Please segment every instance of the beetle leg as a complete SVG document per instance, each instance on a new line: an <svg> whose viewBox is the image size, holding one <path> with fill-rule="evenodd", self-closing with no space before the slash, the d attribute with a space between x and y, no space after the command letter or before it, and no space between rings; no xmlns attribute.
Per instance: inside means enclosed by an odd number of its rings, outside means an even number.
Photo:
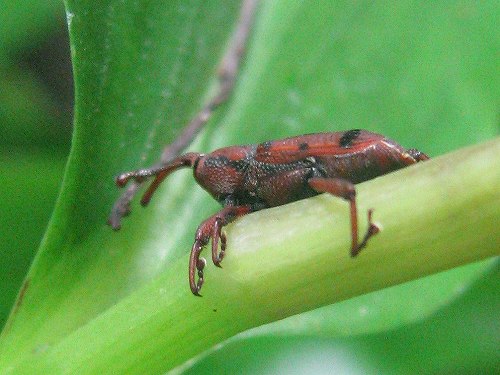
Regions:
<svg viewBox="0 0 500 375"><path fill-rule="evenodd" d="M350 205L351 227L352 242L351 251L351 256L354 257L365 247L370 237L371 237L379 232L379 228L372 222L372 209L368 210L368 221L369 227L361 242L358 244L358 232L357 211L357 207L355 198L356 194L354 184L344 179L336 178L328 178L314 177L308 180L308 184L316 191L321 193L326 192L349 201Z"/></svg>
<svg viewBox="0 0 500 375"><path fill-rule="evenodd" d="M144 207L148 204L153 194L164 179L173 172L181 168L189 167L193 167L195 164L203 155L198 153L186 153L174 159L168 163L160 167L155 168L141 169L134 171L124 173L116 177L116 184L121 187L125 186L130 179L140 183L144 181L148 178L154 176L154 180L144 194L141 200L141 203Z"/></svg>
<svg viewBox="0 0 500 375"><path fill-rule="evenodd" d="M199 292L202 286L204 281L203 270L206 264L206 260L204 258L200 258L200 254L203 248L203 242L197 239L194 243L192 249L190 256L189 267L189 274L190 286L191 290L194 295L200 296ZM198 279L195 283L195 272L197 272Z"/></svg>
<svg viewBox="0 0 500 375"><path fill-rule="evenodd" d="M200 296L199 292L203 284L204 280L203 270L206 264L205 258L200 258L200 254L203 249L212 238L212 259L215 265L220 267L220 263L224 257L226 246L226 237L222 232L222 227L233 221L237 218L245 215L252 211L252 207L248 204L243 206L227 206L217 213L204 221L198 228L190 256L189 267L189 281L191 290L194 295ZM221 245L221 251L218 253L219 238ZM196 273L198 277L196 281Z"/></svg>
<svg viewBox="0 0 500 375"><path fill-rule="evenodd" d="M213 229L212 242L212 258L213 262L217 267L221 267L220 263L224 257L225 253L226 245L226 237L222 230L222 219L218 216L215 221ZM219 253L218 250L219 238L221 243L221 248Z"/></svg>

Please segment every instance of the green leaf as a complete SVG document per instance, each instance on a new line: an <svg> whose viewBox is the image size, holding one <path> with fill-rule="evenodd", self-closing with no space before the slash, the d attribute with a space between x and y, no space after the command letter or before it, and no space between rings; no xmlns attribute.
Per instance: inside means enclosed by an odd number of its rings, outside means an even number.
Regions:
<svg viewBox="0 0 500 375"><path fill-rule="evenodd" d="M187 256L197 224L218 208L193 182L188 171L171 177L146 211L135 206L118 234L104 224L117 193L112 177L123 170L143 167L156 161L163 145L170 142L210 94L216 67L235 23L238 5L230 1L199 2L87 2L67 1L76 85L76 113L73 146L57 208L19 300L0 339L0 369L60 372L126 371L155 373L166 371L242 330L377 289L497 254L498 238L494 225L498 217L498 199L494 199L498 178L498 141L454 154L359 186L360 213L373 206L384 230L356 262L348 258L348 226L345 203L324 196L248 216L227 228L229 243L223 270L208 267L203 300L192 297L187 286ZM261 4L244 66L234 95L192 147L203 151L234 143L250 143L307 132L365 128L386 134L408 147L417 147L433 156L498 135L498 89L493 42L483 34L488 30L498 40L491 3L417 6L407 1L390 7L365 3L298 2L278 1ZM419 313L397 321L364 323L364 333L424 318L453 298L452 288L442 287L442 297L423 302ZM471 281L479 278L486 266L467 271ZM405 290L408 299L421 298L417 291ZM398 311L403 310L396 297L391 298ZM315 323L313 316L302 332Z"/></svg>

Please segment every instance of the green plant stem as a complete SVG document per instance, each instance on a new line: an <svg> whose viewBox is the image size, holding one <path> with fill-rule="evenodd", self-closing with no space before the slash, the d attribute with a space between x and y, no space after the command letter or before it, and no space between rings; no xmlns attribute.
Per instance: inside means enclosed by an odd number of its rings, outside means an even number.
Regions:
<svg viewBox="0 0 500 375"><path fill-rule="evenodd" d="M157 373L171 369L241 331L298 313L499 254L500 235L498 229L500 168L500 138L493 141L458 151L365 183L358 186L358 209L363 231L366 226L366 209L374 208L374 219L382 228L381 233L372 239L366 249L355 259L349 256L349 225L347 204L338 199L325 195L249 215L227 227L228 249L222 270L207 265L202 299L192 296L186 283L181 286L173 283L179 273L187 273L187 257L182 258L161 276L45 351L32 354L8 365L15 372L119 373L127 371L135 373L152 372Z"/></svg>

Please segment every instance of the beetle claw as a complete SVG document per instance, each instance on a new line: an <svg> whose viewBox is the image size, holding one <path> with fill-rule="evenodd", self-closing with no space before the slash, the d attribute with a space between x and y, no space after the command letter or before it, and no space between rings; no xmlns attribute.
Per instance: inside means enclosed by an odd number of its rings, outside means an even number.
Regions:
<svg viewBox="0 0 500 375"><path fill-rule="evenodd" d="M352 248L351 253L351 257L356 257L359 253L366 245L369 239L373 236L380 232L380 228L375 224L373 223L372 219L373 209L369 209L368 212L368 224L369 226L365 235L361 243L355 247Z"/></svg>
<svg viewBox="0 0 500 375"><path fill-rule="evenodd" d="M218 254L216 258L214 259L213 260L214 265L220 268L222 268L221 264L220 264L224 257L225 253L222 249Z"/></svg>
<svg viewBox="0 0 500 375"><path fill-rule="evenodd" d="M213 262L217 267L222 268L221 264L220 264L224 257L225 253L224 249L223 251L222 249L218 254L216 259Z"/></svg>

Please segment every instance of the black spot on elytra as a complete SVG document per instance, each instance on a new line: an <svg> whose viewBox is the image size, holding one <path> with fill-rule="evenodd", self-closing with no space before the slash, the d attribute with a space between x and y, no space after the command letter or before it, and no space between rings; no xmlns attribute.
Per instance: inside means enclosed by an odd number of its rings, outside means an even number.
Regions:
<svg viewBox="0 0 500 375"><path fill-rule="evenodd" d="M299 150L304 151L308 149L309 147L308 143L304 142L305 143L301 143L299 146Z"/></svg>
<svg viewBox="0 0 500 375"><path fill-rule="evenodd" d="M340 147L347 148L351 147L352 146L352 142L358 137L361 131L360 129L354 129L348 131L344 133L340 139L339 143Z"/></svg>

